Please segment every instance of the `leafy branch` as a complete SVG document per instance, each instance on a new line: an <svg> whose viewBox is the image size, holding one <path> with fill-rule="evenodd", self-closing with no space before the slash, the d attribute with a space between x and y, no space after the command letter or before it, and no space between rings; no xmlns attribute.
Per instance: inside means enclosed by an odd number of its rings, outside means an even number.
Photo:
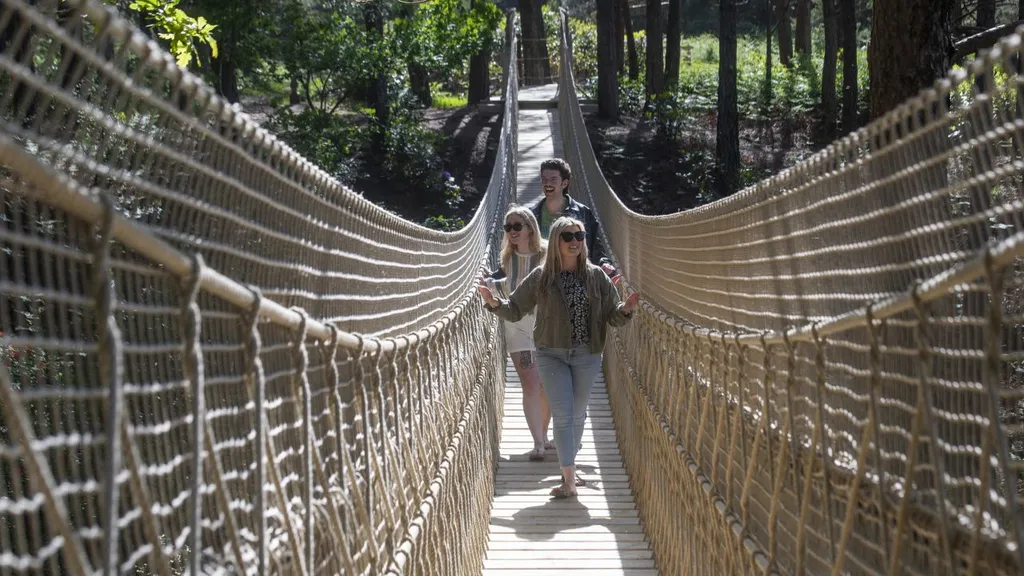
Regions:
<svg viewBox="0 0 1024 576"><path fill-rule="evenodd" d="M180 0L133 0L129 5L129 9L139 12L149 18L149 28L155 32L158 37L169 42L169 50L175 57L177 64L181 67L187 67L195 57L197 66L201 66L195 42L205 43L210 47L212 57L216 58L218 53L216 41L212 34L216 26L207 22L204 17L193 18L178 7Z"/></svg>

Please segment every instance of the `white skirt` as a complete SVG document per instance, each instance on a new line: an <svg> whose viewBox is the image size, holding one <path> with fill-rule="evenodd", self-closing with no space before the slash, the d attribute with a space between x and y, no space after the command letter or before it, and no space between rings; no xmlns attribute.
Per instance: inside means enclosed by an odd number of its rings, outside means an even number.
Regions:
<svg viewBox="0 0 1024 576"><path fill-rule="evenodd" d="M503 321L504 327L507 353L511 353L527 351L535 351L534 337L533 334L535 322L535 314L529 314L517 322L513 322Z"/></svg>

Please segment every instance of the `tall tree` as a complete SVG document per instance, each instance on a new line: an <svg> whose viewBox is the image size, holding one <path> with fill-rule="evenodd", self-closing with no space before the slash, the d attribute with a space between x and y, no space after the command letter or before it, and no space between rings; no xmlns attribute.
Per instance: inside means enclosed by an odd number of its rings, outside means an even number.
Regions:
<svg viewBox="0 0 1024 576"><path fill-rule="evenodd" d="M837 62L838 54L837 21L835 10L834 0L822 0L822 6L824 21L825 46L821 85L822 111L822 123L823 135L828 141L835 137L838 104L836 90Z"/></svg>
<svg viewBox="0 0 1024 576"><path fill-rule="evenodd" d="M614 8L615 30L615 39L616 71L621 75L625 70L625 30L622 15L623 6L621 1L617 0L613 2Z"/></svg>
<svg viewBox="0 0 1024 576"><path fill-rule="evenodd" d="M620 15L625 31L628 56L628 72L630 80L637 81L639 76L639 65L634 33L632 23L632 17L628 0L621 0L620 7Z"/></svg>
<svg viewBox="0 0 1024 576"><path fill-rule="evenodd" d="M614 119L618 117L618 79L614 37L615 31L616 0L596 0L597 15L598 103L598 113L600 117L607 119Z"/></svg>
<svg viewBox="0 0 1024 576"><path fill-rule="evenodd" d="M978 0L977 4L976 21L976 26L981 29L986 30L995 26L996 18L996 0Z"/></svg>
<svg viewBox="0 0 1024 576"><path fill-rule="evenodd" d="M647 104L651 102L653 97L662 93L664 88L664 66L662 48L662 29L661 0L647 0L646 7L646 21L645 25L647 42L646 43L646 79L645 92Z"/></svg>
<svg viewBox="0 0 1024 576"><path fill-rule="evenodd" d="M871 43L869 47L870 101L870 118L877 118L926 87L945 74L951 66L953 53L951 33L953 14L953 0L873 0Z"/></svg>
<svg viewBox="0 0 1024 576"><path fill-rule="evenodd" d="M369 89L370 95L370 101L374 106L376 119L380 127L387 127L390 123L390 104L388 96L387 75L384 65L380 63L377 67ZM385 9L382 0L376 0L365 4L364 11L365 26L372 44L383 50L385 40L384 36L385 28ZM379 140L376 144L382 144L383 140ZM378 132L379 136L383 136L382 132Z"/></svg>
<svg viewBox="0 0 1024 576"><path fill-rule="evenodd" d="M778 37L780 62L787 67L791 66L793 53L793 31L790 13L791 0L776 0L775 5L776 11L777 33Z"/></svg>
<svg viewBox="0 0 1024 576"><path fill-rule="evenodd" d="M542 0L520 0L519 4L522 47L524 66L523 82L527 85L538 85L548 83L551 78L551 71L546 42L546 35L542 15Z"/></svg>
<svg viewBox="0 0 1024 576"><path fill-rule="evenodd" d="M681 10L682 0L668 0L668 19L666 33L665 83L665 86L670 88L675 87L678 82L679 77L680 59L680 38Z"/></svg>
<svg viewBox="0 0 1024 576"><path fill-rule="evenodd" d="M773 97L773 83L772 79L773 65L773 55L772 42L775 25L774 19L777 15L777 11L773 9L774 5L774 0L765 0L765 68L764 73L765 75L762 87L762 97L763 115L765 119L769 119L769 113Z"/></svg>
<svg viewBox="0 0 1024 576"><path fill-rule="evenodd" d="M491 43L488 42L476 53L471 56L469 64L468 93L467 104L475 104L486 100L489 96L490 72L489 67L492 49Z"/></svg>
<svg viewBox="0 0 1024 576"><path fill-rule="evenodd" d="M737 78L737 0L720 0L719 67L716 155L716 183L717 193L721 196L728 195L738 190L740 185L740 165Z"/></svg>
<svg viewBox="0 0 1024 576"><path fill-rule="evenodd" d="M796 0L796 6L795 15L796 19L795 42L795 46L797 54L805 56L810 55L812 51L811 20L811 0Z"/></svg>
<svg viewBox="0 0 1024 576"><path fill-rule="evenodd" d="M858 122L858 89L857 78L858 74L857 47L856 0L839 0L839 17L843 43L842 129L845 134L856 130Z"/></svg>

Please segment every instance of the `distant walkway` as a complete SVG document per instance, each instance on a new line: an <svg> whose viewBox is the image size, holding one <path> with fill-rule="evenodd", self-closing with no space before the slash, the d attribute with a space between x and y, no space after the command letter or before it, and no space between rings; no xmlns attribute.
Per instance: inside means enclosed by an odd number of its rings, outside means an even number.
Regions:
<svg viewBox="0 0 1024 576"><path fill-rule="evenodd" d="M554 106L557 96L557 83L540 86L522 88L519 92L520 109L519 114L518 155L518 179L517 186L518 204L531 204L542 196L540 184L540 163L545 159L562 156L563 152L557 110ZM547 102L552 102L550 109L535 109Z"/></svg>

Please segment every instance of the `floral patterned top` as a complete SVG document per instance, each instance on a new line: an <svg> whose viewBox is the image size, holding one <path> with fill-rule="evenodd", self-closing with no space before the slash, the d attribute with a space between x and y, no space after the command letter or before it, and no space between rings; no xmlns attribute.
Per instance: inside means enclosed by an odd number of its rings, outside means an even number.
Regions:
<svg viewBox="0 0 1024 576"><path fill-rule="evenodd" d="M586 289L581 277L574 271L560 271L560 277L564 296L568 307L571 329L572 347L587 346L590 342L590 305Z"/></svg>

